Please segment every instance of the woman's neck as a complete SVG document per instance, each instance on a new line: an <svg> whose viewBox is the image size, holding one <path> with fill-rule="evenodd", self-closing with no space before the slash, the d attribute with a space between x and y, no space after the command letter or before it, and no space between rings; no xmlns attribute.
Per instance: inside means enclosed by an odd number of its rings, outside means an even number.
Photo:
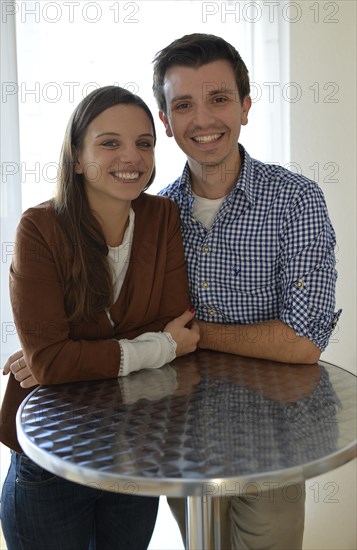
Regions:
<svg viewBox="0 0 357 550"><path fill-rule="evenodd" d="M104 227L102 223L102 229L104 234L105 240L108 246L113 247L119 246L123 241L126 230L129 224L129 214L127 214L125 218L118 218L113 221L117 223L104 224L106 225Z"/></svg>
<svg viewBox="0 0 357 550"><path fill-rule="evenodd" d="M100 224L104 235L105 240L107 245L113 247L119 246L122 242L129 223L129 214L131 206L131 202L111 201L111 203L104 208L97 208L93 212Z"/></svg>

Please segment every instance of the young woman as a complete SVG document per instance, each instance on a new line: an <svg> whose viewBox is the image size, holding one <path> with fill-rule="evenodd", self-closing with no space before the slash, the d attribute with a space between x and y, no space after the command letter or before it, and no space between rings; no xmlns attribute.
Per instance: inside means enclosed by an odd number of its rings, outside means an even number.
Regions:
<svg viewBox="0 0 357 550"><path fill-rule="evenodd" d="M109 86L94 91L81 101L69 121L61 153L57 193L54 199L27 210L19 223L16 240L16 248L10 272L10 291L14 317L23 351L11 357L4 369L10 376L0 415L0 439L13 450L11 464L2 493L2 527L9 550L88 550L143 549L148 547L156 519L158 499L104 492L66 481L40 468L23 453L16 438L15 416L18 406L34 384L52 384L124 376L135 370L160 367L174 358L196 350L199 334L190 305L177 207L170 200L144 193L154 179L154 149L156 138L152 113L140 98L121 88Z"/></svg>

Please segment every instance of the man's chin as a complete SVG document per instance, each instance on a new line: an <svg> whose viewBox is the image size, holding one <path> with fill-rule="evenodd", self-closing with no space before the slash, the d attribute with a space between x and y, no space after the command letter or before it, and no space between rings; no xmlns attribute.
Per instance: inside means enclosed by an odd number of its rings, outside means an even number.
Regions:
<svg viewBox="0 0 357 550"><path fill-rule="evenodd" d="M190 162L191 162L197 165L197 164L207 169L211 169L211 171L218 170L221 166L225 164L226 157L220 158L222 157L216 158L209 158L208 155L202 156L204 155L195 155L195 157L192 156L188 157Z"/></svg>

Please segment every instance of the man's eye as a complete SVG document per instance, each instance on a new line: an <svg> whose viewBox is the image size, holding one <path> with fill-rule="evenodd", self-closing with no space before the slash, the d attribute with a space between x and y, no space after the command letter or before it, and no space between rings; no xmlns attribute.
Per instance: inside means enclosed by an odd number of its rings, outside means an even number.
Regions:
<svg viewBox="0 0 357 550"><path fill-rule="evenodd" d="M227 101L227 98L223 97L216 97L215 99L214 97L214 102L217 103L223 103Z"/></svg>
<svg viewBox="0 0 357 550"><path fill-rule="evenodd" d="M181 103L177 105L176 104L176 109L179 110L183 110L189 107L189 104L187 103Z"/></svg>

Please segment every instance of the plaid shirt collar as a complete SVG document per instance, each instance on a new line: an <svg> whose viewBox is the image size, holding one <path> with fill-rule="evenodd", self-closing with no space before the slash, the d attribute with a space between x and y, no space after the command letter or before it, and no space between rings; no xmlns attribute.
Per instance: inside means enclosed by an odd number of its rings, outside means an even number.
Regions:
<svg viewBox="0 0 357 550"><path fill-rule="evenodd" d="M242 161L242 166L240 174L234 186L228 196L226 200L228 204L231 203L238 194L243 192L247 199L252 204L254 204L258 190L256 186L254 186L254 165L252 159L242 145L238 144L239 151ZM191 215L192 206L194 199L192 191L190 170L188 162L186 162L182 175L178 180L175 199L183 210L182 212L183 216L187 215Z"/></svg>

